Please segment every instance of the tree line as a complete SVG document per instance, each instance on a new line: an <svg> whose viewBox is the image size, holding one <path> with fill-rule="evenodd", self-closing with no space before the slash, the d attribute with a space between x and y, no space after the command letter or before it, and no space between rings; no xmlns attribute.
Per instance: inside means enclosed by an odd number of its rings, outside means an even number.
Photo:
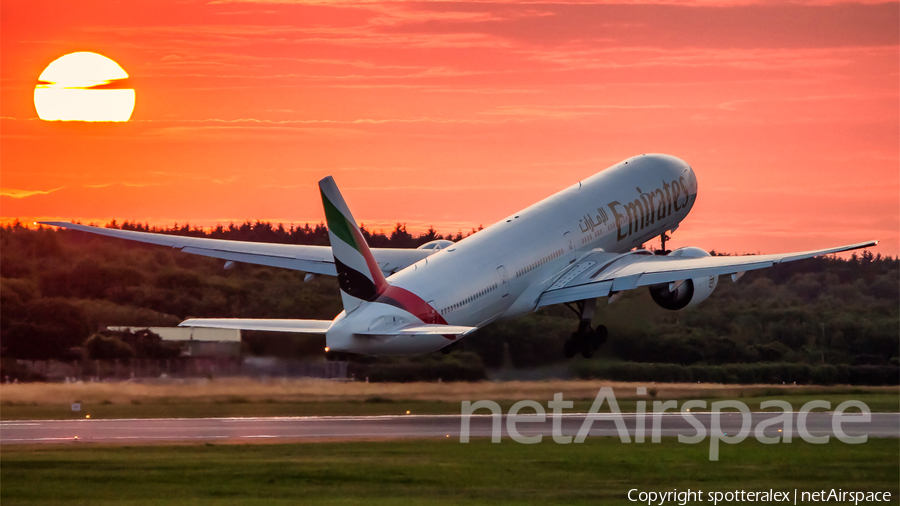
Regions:
<svg viewBox="0 0 900 506"><path fill-rule="evenodd" d="M208 229L187 224L164 227L151 226L147 223L141 224L134 221L126 221L121 224L113 220L104 227L116 229L184 236L242 241L306 245L329 245L326 225L321 222L313 226L306 222L302 227L291 224L286 228L281 222L276 225L258 220L254 222L246 221L238 225L233 223L226 226L220 224ZM464 234L461 230L456 233L440 234L432 226L423 233L416 235L411 234L404 223L397 223L389 233L382 231L373 232L362 223L360 229L370 247L399 248L414 248L434 240L445 240L458 241L484 228L480 226Z"/></svg>
<svg viewBox="0 0 900 506"><path fill-rule="evenodd" d="M336 280L323 275L304 283L304 273L242 263L226 271L222 261L183 253L176 250L71 231L10 225L0 229L0 351L4 360L66 358L85 351L85 341L103 325L174 326L187 317L332 319L342 308ZM791 364L887 367L896 372L900 338L900 261L864 251L847 259L827 257L794 262L748 273L736 283L722 278L715 292L700 305L676 313L657 308L645 290L631 290L611 305L601 301L594 323L607 325L611 337L601 350L600 361L676 365L701 378L697 368L735 364ZM527 317L492 324L461 340L462 350L488 367L532 368L562 361L562 345L577 325L567 308L553 305ZM176 225L163 232L240 240L328 242L324 225L283 228L259 221L208 230ZM324 337L246 332L243 344L246 354L290 356L316 356L322 353ZM373 245L413 247L443 237L432 230L414 237L399 224L390 234L370 234ZM123 338L132 353L107 339L94 338L95 352L138 357L143 346ZM110 223L117 228L161 232L145 225ZM396 375L396 362L385 362ZM833 377L854 377L848 372Z"/></svg>

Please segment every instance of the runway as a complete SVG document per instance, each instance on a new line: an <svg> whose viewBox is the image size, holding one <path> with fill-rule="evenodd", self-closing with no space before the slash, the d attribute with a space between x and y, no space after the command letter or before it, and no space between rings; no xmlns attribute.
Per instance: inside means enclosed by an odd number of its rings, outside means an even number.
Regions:
<svg viewBox="0 0 900 506"><path fill-rule="evenodd" d="M0 444L74 443L132 444L227 441L247 443L269 441L324 441L407 438L459 438L464 429L462 415L402 415L397 416L224 418L38 420L0 422ZM871 413L871 421L865 422L845 413L842 429L846 435L882 438L900 438L900 413ZM691 413L686 417L679 413L666 413L658 418L659 433L661 437L696 436L699 429L692 424L702 425L706 435L710 434L714 418L708 413ZM751 413L749 424L743 423L740 413L724 412L719 419L720 432L733 438L744 427L749 428L748 438L753 438L760 422L773 418L780 413L762 412ZM468 434L473 438L490 438L496 422L503 441L512 441L506 416L495 422L490 415L471 415ZM522 436L542 436L549 442L553 432L554 418L548 414L542 422L536 415L520 415L513 427ZM811 436L835 435L833 412L811 412L804 424ZM645 441L650 442L654 426L653 415L646 415L641 425L635 413L621 414L621 420L631 439L635 440L636 428L642 425ZM620 436L614 415L598 414L590 427L588 436ZM557 421L562 435L576 435L585 423L586 414L562 414ZM785 431L782 422L765 428L761 431L766 437L782 436L789 430L794 440L799 440L798 414L794 413Z"/></svg>

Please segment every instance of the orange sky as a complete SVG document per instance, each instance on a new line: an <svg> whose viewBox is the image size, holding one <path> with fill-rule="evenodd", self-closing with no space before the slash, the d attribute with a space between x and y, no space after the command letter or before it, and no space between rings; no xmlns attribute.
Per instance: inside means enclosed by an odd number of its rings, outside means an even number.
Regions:
<svg viewBox="0 0 900 506"><path fill-rule="evenodd" d="M695 167L700 187L698 202L670 243L738 253L792 251L874 239L883 241L875 252L897 256L900 224L900 3L747 0L514 2L505 0L420 2L356 0L86 1L3 0L0 16L0 137L0 214L4 220L45 218L105 222L111 219L206 225L256 219L288 223L323 221L316 181L333 174L358 220L377 230L399 220L417 231L433 224L441 233L487 225L624 158L649 151L679 156ZM37 78L51 61L73 51L94 51L116 60L129 74L138 99L131 122L107 124L45 122L37 119L32 97Z"/></svg>

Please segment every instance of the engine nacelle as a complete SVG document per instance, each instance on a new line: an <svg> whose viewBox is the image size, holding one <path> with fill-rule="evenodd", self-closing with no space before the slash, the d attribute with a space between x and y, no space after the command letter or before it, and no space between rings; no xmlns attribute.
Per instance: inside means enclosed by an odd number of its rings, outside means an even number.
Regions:
<svg viewBox="0 0 900 506"><path fill-rule="evenodd" d="M445 240L433 240L418 247L417 249L428 249L436 251L446 248L453 245L453 241Z"/></svg>
<svg viewBox="0 0 900 506"><path fill-rule="evenodd" d="M660 307L671 310L679 310L689 306L698 304L711 295L718 283L718 275L714 276L704 276L691 279L687 279L680 283L669 283L651 286L650 292L653 299ZM685 247L673 251L666 256L692 258L698 258L711 256L708 252L696 247Z"/></svg>

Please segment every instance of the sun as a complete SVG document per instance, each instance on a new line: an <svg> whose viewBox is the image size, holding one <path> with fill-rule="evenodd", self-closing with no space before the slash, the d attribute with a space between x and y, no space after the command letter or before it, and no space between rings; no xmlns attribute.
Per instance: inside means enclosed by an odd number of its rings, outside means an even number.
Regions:
<svg viewBox="0 0 900 506"><path fill-rule="evenodd" d="M39 118L46 121L126 122L130 119L135 103L135 90L122 88L128 75L120 65L110 58L91 52L75 52L63 56L51 62L41 74L34 91L34 103Z"/></svg>

